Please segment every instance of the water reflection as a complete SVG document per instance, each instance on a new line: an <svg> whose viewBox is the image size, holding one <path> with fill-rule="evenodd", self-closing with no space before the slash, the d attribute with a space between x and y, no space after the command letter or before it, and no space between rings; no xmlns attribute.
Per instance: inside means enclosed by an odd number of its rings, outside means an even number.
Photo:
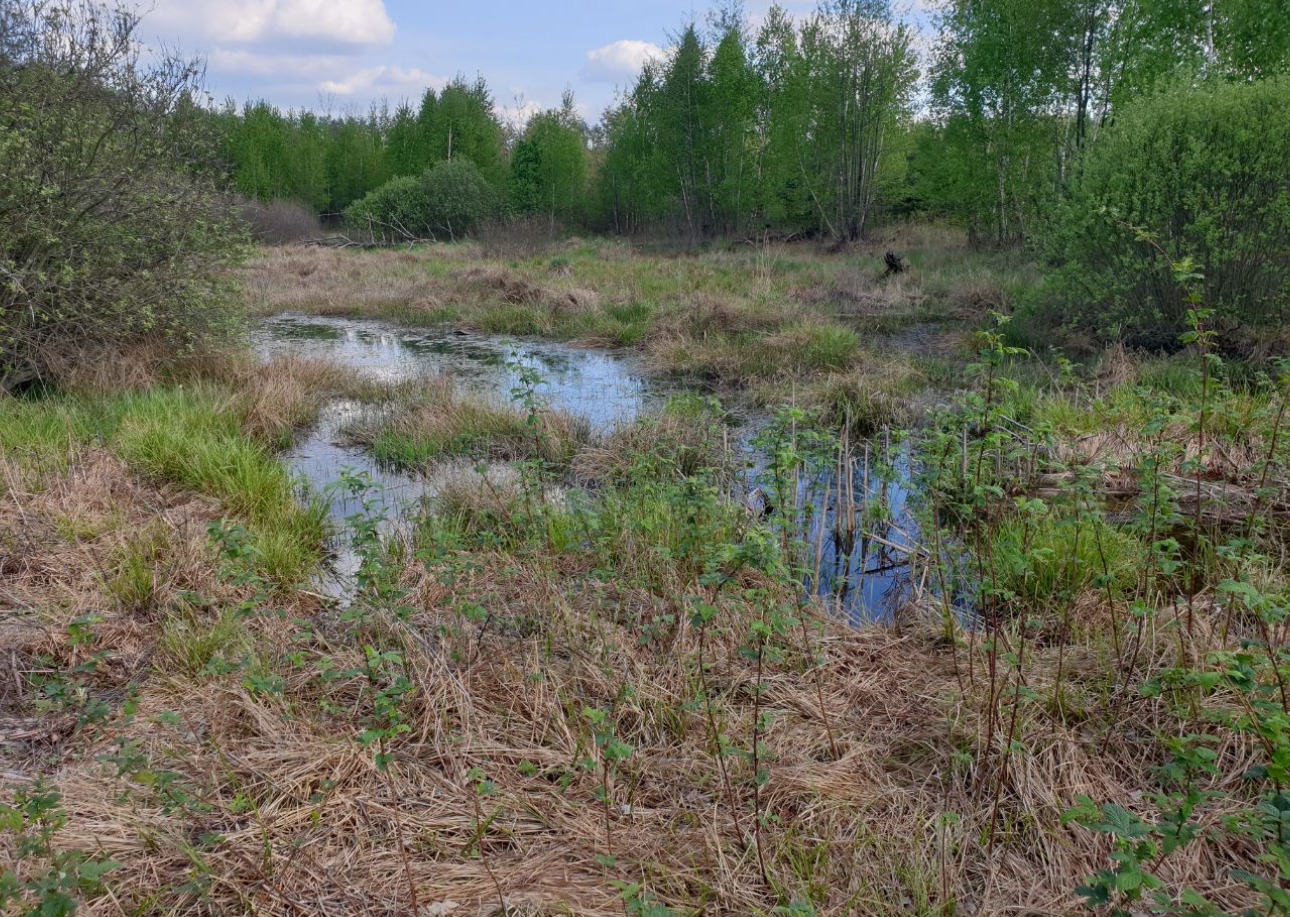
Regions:
<svg viewBox="0 0 1290 917"><path fill-rule="evenodd" d="M465 387L506 400L520 385L523 370L534 369L543 380L536 393L551 407L585 419L598 434L662 408L670 391L648 377L630 356L544 342L516 341L437 330L406 329L379 321L284 314L260 322L252 332L253 345L263 358L288 354L337 361L374 380L397 384L435 372L449 375ZM741 479L744 492L760 492L789 505L760 507L775 527L794 533L805 570L804 587L808 594L833 602L855 621L889 618L915 591L910 575L916 532L910 510L910 454L907 448L889 443L871 443L848 449L833 468L797 474L792 482L775 481L764 448L753 445L770 420L763 415L745 426L737 439L747 458L747 472ZM385 408L339 399L326 406L317 425L283 456L315 494L323 493L336 532L347 532L346 518L363 510L362 501L339 486L343 468L368 475L376 485L365 497L387 519L386 530L400 524L429 496L427 479L385 467L362 449L345 444L341 430L358 421L372 421ZM358 566L344 534L335 538L332 579L323 586L342 598Z"/></svg>
<svg viewBox="0 0 1290 917"><path fill-rule="evenodd" d="M661 407L667 396L662 386L647 379L628 356L543 342L521 342L435 330L407 329L379 321L286 313L259 322L251 331L252 346L262 359L280 355L330 359L374 380L389 383L407 382L430 373L445 373L467 388L505 399L521 384L521 372L532 368L542 377L536 393L548 406L585 419L600 433ZM343 470L367 474L377 486L365 496L375 510L385 514L387 531L427 496L425 479L384 466L363 450L346 444L341 431L353 422L373 420L385 408L337 399L325 407L316 426L283 455L284 461L306 481L311 493L325 498L334 530L345 533L347 518L363 510L362 502L340 486ZM335 558L331 577L322 586L342 597L359 563L342 534L330 545Z"/></svg>

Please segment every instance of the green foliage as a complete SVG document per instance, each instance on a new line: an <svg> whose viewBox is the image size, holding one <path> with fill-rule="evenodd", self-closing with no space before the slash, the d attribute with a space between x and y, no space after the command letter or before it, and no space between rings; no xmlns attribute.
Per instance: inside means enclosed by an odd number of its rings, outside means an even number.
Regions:
<svg viewBox="0 0 1290 917"><path fill-rule="evenodd" d="M600 198L606 222L623 232L666 221L692 238L736 230L778 228L855 238L864 233L874 212L889 131L906 118L914 75L910 30L893 22L890 6L881 0L842 0L822 4L814 14L796 23L778 6L772 9L755 40L749 43L737 8L716 13L711 36L692 25L684 31L666 59L649 63L624 103L604 117L609 148L600 174Z"/></svg>
<svg viewBox="0 0 1290 917"><path fill-rule="evenodd" d="M451 240L466 235L496 209L496 196L477 168L466 159L437 164L419 177L396 177L349 206L345 212L346 222L352 227L369 233L375 238L388 242L441 236Z"/></svg>
<svg viewBox="0 0 1290 917"><path fill-rule="evenodd" d="M467 159L458 159L436 165L426 173L423 180L427 202L427 224L434 234L452 239L467 235L482 221L494 212L497 205L496 194L480 169Z"/></svg>
<svg viewBox="0 0 1290 917"><path fill-rule="evenodd" d="M508 204L516 211L522 213L543 213L566 220L578 218L583 207L587 174L586 127L576 115L572 93L565 92L562 108L540 113L529 120L522 137L516 144L512 153Z"/></svg>
<svg viewBox="0 0 1290 917"><path fill-rule="evenodd" d="M1072 98L1080 87L1070 85L1067 76L1085 22L1065 0L988 0L978 3L951 3L944 20L946 29L934 63L932 87L933 102L945 117L945 125L936 138L937 149L924 152L924 169L935 177L941 201L968 218L973 235L989 235L1002 244L1019 242L1039 203L1055 184L1056 158L1044 154L1062 144L1063 120L1050 114L1057 107L1073 108L1090 103L1086 97Z"/></svg>
<svg viewBox="0 0 1290 917"><path fill-rule="evenodd" d="M266 202L281 199L305 202L319 211L340 212L394 178L419 176L438 162L466 159L476 166L494 191L504 189L507 173L503 158L503 134L487 86L481 79L471 84L458 78L438 93L427 89L418 108L401 103L391 116L386 105L374 106L364 115L320 116L307 111L281 111L264 101L248 102L240 113L231 102L212 118L223 136L223 152L229 163L235 187L242 195Z"/></svg>
<svg viewBox="0 0 1290 917"><path fill-rule="evenodd" d="M1048 254L1063 263L1054 283L1053 306L1072 321L1103 336L1155 347L1171 346L1186 327L1186 315L1191 305L1170 264L1190 258L1203 276L1198 286L1222 345L1240 343L1242 335L1282 326L1290 304L1290 181L1284 164L1290 160L1290 82L1274 80L1255 84L1214 84L1202 89L1183 87L1129 103L1083 161L1083 172L1054 213L1042 240Z"/></svg>
<svg viewBox="0 0 1290 917"><path fill-rule="evenodd" d="M376 238L388 241L407 240L426 237L429 233L428 211L429 205L424 179L420 177L402 176L391 179L345 209L345 221L351 228L364 230Z"/></svg>
<svg viewBox="0 0 1290 917"><path fill-rule="evenodd" d="M69 917L76 912L79 897L96 892L102 884L103 878L121 864L91 856L83 851L60 849L55 843L58 832L66 823L67 817L60 805L61 795L41 781L29 788L15 791L12 804L0 802L0 827L15 839L16 859L0 871L0 911L31 917Z"/></svg>
<svg viewBox="0 0 1290 917"><path fill-rule="evenodd" d="M504 187L507 177L503 154L503 133L490 91L482 77L470 83L460 76L443 89L437 98L429 90L424 97L418 119L429 154L429 163L467 161L475 167L491 188L498 190Z"/></svg>
<svg viewBox="0 0 1290 917"><path fill-rule="evenodd" d="M235 305L222 289L221 272L234 252L233 211L217 196L211 160L214 143L205 114L195 104L200 66L167 58L146 65L139 60L134 12L72 2L43 3L24 0L7 6L0 22L0 388L48 375L51 355L86 348L112 348L160 337L175 349L229 330L236 317Z"/></svg>
<svg viewBox="0 0 1290 917"><path fill-rule="evenodd" d="M1079 154L1100 144L1105 126L1136 121L1125 105L1171 81L1195 86L1196 75L1242 83L1270 78L1290 67L1290 13L1284 4L1251 2L1199 4L1185 0L1078 0L955 0L944 7L940 41L932 60L931 101L940 121L917 144L913 199L934 212L954 212L966 221L975 239L1015 245L1036 230L1036 220L1056 194L1080 175Z"/></svg>

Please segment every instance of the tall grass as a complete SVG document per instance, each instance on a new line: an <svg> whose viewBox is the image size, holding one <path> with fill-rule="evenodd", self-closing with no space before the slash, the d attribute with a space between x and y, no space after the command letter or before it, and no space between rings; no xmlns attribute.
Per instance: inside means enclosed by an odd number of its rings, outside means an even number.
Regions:
<svg viewBox="0 0 1290 917"><path fill-rule="evenodd" d="M245 405L232 391L217 385L199 384L97 396L81 394L25 400L9 399L1 407L0 446L31 474L64 470L80 450L99 443L124 459L132 469L161 483L171 484L215 498L226 511L256 531L265 573L286 585L304 581L318 562L325 530L324 514L320 505L299 502L297 485L269 449L243 430L247 420Z"/></svg>

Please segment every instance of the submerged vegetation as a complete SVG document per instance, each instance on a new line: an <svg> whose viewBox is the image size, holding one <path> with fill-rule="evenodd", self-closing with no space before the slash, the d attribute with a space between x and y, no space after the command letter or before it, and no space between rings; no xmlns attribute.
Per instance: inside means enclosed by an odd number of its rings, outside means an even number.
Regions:
<svg viewBox="0 0 1290 917"><path fill-rule="evenodd" d="M683 32L588 142L570 97L508 141L483 84L457 81L383 122L197 108L188 67L140 75L132 19L90 5L21 3L0 11L0 165L14 174L0 201L0 686L0 910L7 914L933 914L1273 915L1290 913L1287 372L1283 352L1284 130L1282 93L1285 56L1245 4L1192 16L1172 4L987 3L950 4L929 90L940 122L911 123L912 37L883 3L829 3L797 22L775 8L751 43L736 9ZM196 124L220 126L234 183L247 195L346 208L372 245L244 248ZM565 405L514 337L549 339L565 360L595 348L655 387L621 418ZM379 329L375 362L265 351L271 317L307 338ZM392 365L404 346L492 361L493 375ZM74 124L103 129L101 172L80 170ZM121 224L83 196L120 171ZM363 471L300 450L322 432ZM582 404L618 403L604 375L587 374ZM565 237L557 222L665 235ZM299 205L245 209L317 228ZM1135 40L1148 24L1172 36L1167 46Z"/></svg>

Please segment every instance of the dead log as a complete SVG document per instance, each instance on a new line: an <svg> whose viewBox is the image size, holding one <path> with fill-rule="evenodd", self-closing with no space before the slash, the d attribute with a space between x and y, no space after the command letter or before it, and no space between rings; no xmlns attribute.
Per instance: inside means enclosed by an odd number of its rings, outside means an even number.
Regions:
<svg viewBox="0 0 1290 917"><path fill-rule="evenodd" d="M883 277L887 277L896 274L905 272L907 267L900 256L890 250L886 252L884 260L886 267Z"/></svg>

